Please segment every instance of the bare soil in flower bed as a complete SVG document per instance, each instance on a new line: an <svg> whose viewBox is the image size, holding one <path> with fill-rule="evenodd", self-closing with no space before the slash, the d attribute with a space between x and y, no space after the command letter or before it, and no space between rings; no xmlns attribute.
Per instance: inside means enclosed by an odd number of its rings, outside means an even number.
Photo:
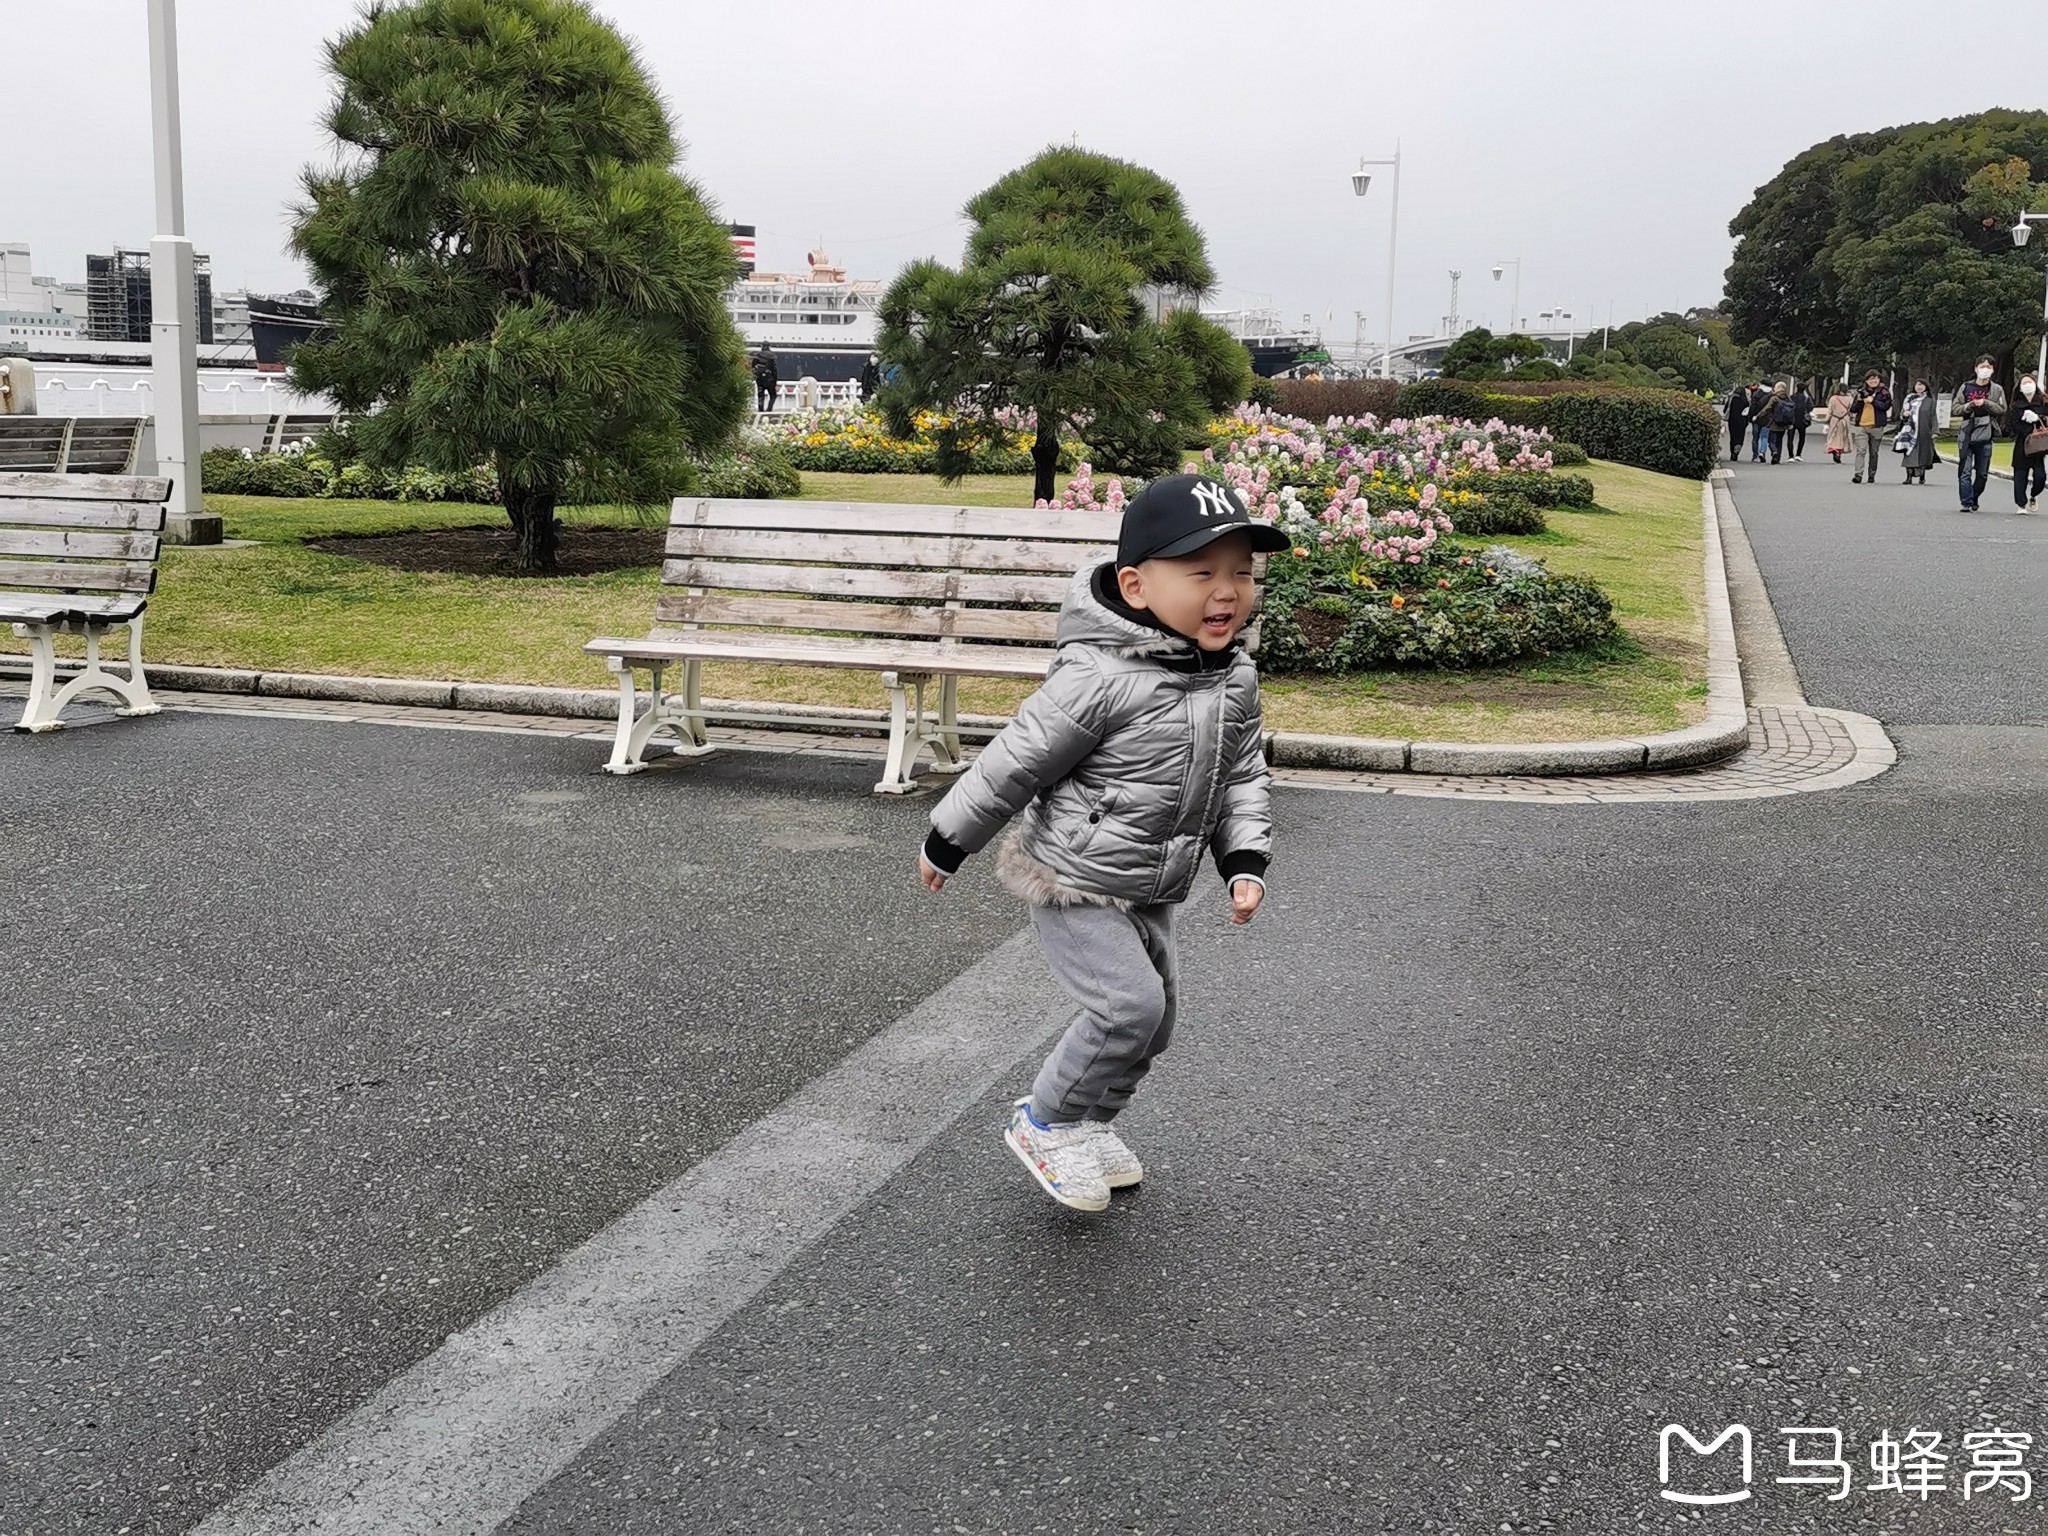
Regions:
<svg viewBox="0 0 2048 1536"><path fill-rule="evenodd" d="M558 534L556 568L543 574L519 571L516 538L510 528L483 525L358 535L337 535L306 540L309 548L411 572L490 576L580 576L661 564L667 528L567 528Z"/></svg>

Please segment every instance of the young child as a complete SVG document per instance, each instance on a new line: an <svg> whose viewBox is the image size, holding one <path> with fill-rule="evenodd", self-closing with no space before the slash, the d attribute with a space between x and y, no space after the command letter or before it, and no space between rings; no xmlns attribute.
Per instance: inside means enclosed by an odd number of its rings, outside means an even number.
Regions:
<svg viewBox="0 0 2048 1536"><path fill-rule="evenodd" d="M1019 822L998 850L998 877L1032 907L1034 925L1054 975L1081 1007L1004 1128L1005 1141L1055 1200L1083 1211L1107 1208L1110 1189L1138 1183L1142 1165L1110 1125L1170 1039L1176 1008L1175 907L1189 895L1206 848L1229 886L1233 922L1249 922L1261 902L1272 839L1257 674L1237 639L1254 608L1253 552L1287 547L1285 533L1251 519L1236 493L1211 478L1182 473L1150 482L1125 508L1116 558L1077 572L1058 619L1055 658L1044 682L935 808L918 866L934 892L1013 817Z"/></svg>

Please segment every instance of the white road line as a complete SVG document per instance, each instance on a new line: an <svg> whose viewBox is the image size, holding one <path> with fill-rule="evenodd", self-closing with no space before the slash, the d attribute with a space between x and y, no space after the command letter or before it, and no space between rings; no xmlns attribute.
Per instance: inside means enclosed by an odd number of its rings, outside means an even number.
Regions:
<svg viewBox="0 0 2048 1536"><path fill-rule="evenodd" d="M861 1204L1023 1058L1040 1052L1070 1012L1026 932L1014 937L710 1157L627 1213L432 1354L196 1528L192 1536L393 1536L490 1532L570 1463L810 1244Z"/></svg>

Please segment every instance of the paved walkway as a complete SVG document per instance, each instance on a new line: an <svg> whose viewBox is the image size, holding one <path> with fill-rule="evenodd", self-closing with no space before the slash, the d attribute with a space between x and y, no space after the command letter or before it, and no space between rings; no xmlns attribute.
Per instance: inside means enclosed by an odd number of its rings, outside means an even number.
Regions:
<svg viewBox="0 0 2048 1536"><path fill-rule="evenodd" d="M1820 709L1880 714L1901 743L1891 772L1829 793L1584 805L1283 786L1270 908L1238 931L1208 883L1184 911L1185 1016L1126 1128L1151 1173L1099 1220L1053 1208L1015 1166L994 1128L1065 1009L983 859L932 899L909 873L928 800L870 797L871 764L833 747L728 754L610 781L577 723L357 721L223 704L31 739L0 736L0 863L15 875L0 1073L0 1533L879 1532L1680 1532L1700 1513L1659 1498L1659 1429L1753 1430L1752 1501L1709 1517L1731 1531L2037 1531L2036 1504L1962 1498L1966 1432L2048 1433L2048 1349L2035 1322L2048 1171L2042 949L2048 735L2024 685L1997 675L2030 641L1974 612L1927 642L1929 562L1952 590L2000 591L2013 545L1961 543L1868 513L1827 475L1734 486L1796 663ZM1939 1431L1947 1478L1926 1500L1868 1488L1871 1442ZM1840 1428L1856 1488L1840 1505L1791 1476L1784 1425ZM1683 1458L1671 1485L1704 1491L1736 1473ZM1881 657L1865 665L1833 629L1876 625Z"/></svg>

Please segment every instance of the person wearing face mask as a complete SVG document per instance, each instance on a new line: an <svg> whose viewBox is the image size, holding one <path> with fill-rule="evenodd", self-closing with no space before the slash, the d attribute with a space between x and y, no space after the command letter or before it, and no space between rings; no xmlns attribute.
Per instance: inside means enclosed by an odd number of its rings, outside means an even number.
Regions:
<svg viewBox="0 0 2048 1536"><path fill-rule="evenodd" d="M2013 424L2012 480L2016 510L2023 513L2034 511L2039 494L2048 486L2048 450L2028 452L2031 435L2048 429L2048 397L2044 397L2032 372L2021 375L2013 408L2016 419Z"/></svg>
<svg viewBox="0 0 2048 1536"><path fill-rule="evenodd" d="M1973 377L1956 392L1955 404L1958 427L1958 488L1961 512L1975 513L1988 478L1992 442L2001 425L2007 409L2007 398L1993 378L1994 361L1988 355L1978 358Z"/></svg>
<svg viewBox="0 0 2048 1536"><path fill-rule="evenodd" d="M1910 432L1910 439L1902 454L1906 484L1926 484L1926 470L1938 460L1935 441L1936 427L1936 407L1934 398L1925 379L1914 379L1910 393L1901 404L1902 436Z"/></svg>

